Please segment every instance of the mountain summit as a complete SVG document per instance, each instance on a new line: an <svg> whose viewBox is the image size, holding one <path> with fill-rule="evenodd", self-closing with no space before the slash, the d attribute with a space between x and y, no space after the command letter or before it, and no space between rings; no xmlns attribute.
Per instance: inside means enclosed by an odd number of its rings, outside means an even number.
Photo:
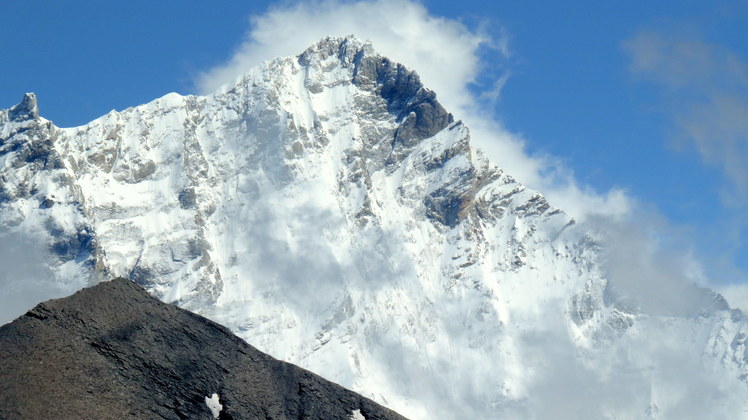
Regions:
<svg viewBox="0 0 748 420"><path fill-rule="evenodd" d="M446 111L413 71L376 53L368 43L348 37L323 39L298 56L275 59L252 69L235 83L207 96L167 95L147 104L108 114L80 127L60 128L36 115L30 100L0 114L0 223L11 231L41 236L51 249L48 264L58 282L72 288L120 275L144 287L153 295L216 320L271 355L319 373L413 418L444 418L547 417L557 409L576 411L566 403L578 385L586 395L610 389L610 398L592 398L590 417L669 418L702 391L698 386L690 388L667 370L654 369L669 351L694 354L714 378L733 378L726 388L744 389L748 370L744 318L714 295L697 289L688 309L642 304L610 283L601 242L594 230L575 221L537 192L528 189L470 147L470 130ZM748 407L742 392L709 393L715 407ZM623 366L636 395L619 391L610 366ZM537 397L551 391L570 393L554 398ZM564 381L584 375L571 386Z"/></svg>

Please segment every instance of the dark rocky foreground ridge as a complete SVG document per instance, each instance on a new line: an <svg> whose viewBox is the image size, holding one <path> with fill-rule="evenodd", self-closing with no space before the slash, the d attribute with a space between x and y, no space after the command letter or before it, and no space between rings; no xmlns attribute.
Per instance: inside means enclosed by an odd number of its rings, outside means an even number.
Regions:
<svg viewBox="0 0 748 420"><path fill-rule="evenodd" d="M0 419L128 418L203 419L215 418L205 398L217 394L222 405L220 419L351 419L355 411L367 419L399 419L403 417L355 393L296 366L275 359L252 347L222 326L195 314L161 302L130 281L120 278L82 290L68 297L41 303L13 322L0 327Z"/></svg>

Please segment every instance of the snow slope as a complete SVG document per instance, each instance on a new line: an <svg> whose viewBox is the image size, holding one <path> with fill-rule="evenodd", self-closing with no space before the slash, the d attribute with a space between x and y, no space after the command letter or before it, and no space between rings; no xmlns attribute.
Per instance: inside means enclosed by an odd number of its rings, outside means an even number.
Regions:
<svg viewBox="0 0 748 420"><path fill-rule="evenodd" d="M261 350L311 370L413 418L670 418L746 412L746 325L741 312L730 309L718 295L693 287L690 301L677 311L646 308L610 286L604 264L604 239L522 185L470 147L470 131L443 108L412 71L377 54L370 45L349 37L324 39L297 57L279 58L249 71L242 79L206 97L170 94L145 105L110 113L82 127L60 128L38 116L35 97L28 94L20 105L0 112L0 221L6 230L42 237L50 250L48 262L57 283L73 289L114 276L127 276L159 297L223 323ZM699 381L683 381L678 372L699 372ZM690 407L695 395L701 398L704 413Z"/></svg>

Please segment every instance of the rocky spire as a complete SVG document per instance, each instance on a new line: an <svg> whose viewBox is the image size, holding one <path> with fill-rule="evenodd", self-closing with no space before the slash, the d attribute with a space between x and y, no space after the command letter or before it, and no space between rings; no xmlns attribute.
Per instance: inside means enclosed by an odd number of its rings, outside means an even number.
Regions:
<svg viewBox="0 0 748 420"><path fill-rule="evenodd" d="M39 113L36 95L33 93L26 93L20 103L11 108L9 112L10 120L18 122L39 118Z"/></svg>

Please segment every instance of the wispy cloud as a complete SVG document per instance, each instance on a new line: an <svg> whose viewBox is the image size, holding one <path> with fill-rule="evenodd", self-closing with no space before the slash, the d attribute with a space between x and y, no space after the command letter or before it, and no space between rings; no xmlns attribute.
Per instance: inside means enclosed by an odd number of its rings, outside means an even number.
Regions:
<svg viewBox="0 0 748 420"><path fill-rule="evenodd" d="M11 321L21 315L41 301L64 296L76 290L57 282L47 263L48 250L42 238L29 234L16 232L4 228L0 230L0 287L0 325Z"/></svg>
<svg viewBox="0 0 748 420"><path fill-rule="evenodd" d="M745 274L736 270L730 261L745 253L745 236L748 219L745 211L748 207L748 148L748 65L745 58L726 46L708 42L701 33L682 26L640 30L622 45L630 60L630 72L637 80L653 86L661 101L661 109L670 125L669 130L676 150L695 152L706 166L714 168L722 172L721 203L714 203L715 211L724 211L725 217L721 222L718 246L720 255L713 257L713 264L723 274L716 284L719 289L726 291L731 302L744 308L742 285L725 288L724 283L745 279Z"/></svg>
<svg viewBox="0 0 748 420"><path fill-rule="evenodd" d="M407 0L386 0L353 2L334 0L322 0L284 4L271 8L265 15L250 17L250 28L245 39L228 62L201 74L195 82L200 91L207 94L223 84L231 82L257 64L276 57L296 55L325 36L345 36L351 34L373 41L375 48L386 56L417 70L425 84L440 95L440 99L448 109L463 109L471 106L474 97L464 88L476 80L481 65L477 53L480 48L493 48L499 54L507 54L506 41L493 39L480 31L473 31L456 20L433 16L419 3Z"/></svg>
<svg viewBox="0 0 748 420"><path fill-rule="evenodd" d="M676 139L683 145L694 147L705 163L720 168L730 184L723 191L723 202L730 206L745 206L748 202L748 143L748 68L744 59L726 47L706 42L692 34L687 35L676 31L640 31L623 45L631 60L630 69L635 76L652 83L659 88L670 120L676 130Z"/></svg>

